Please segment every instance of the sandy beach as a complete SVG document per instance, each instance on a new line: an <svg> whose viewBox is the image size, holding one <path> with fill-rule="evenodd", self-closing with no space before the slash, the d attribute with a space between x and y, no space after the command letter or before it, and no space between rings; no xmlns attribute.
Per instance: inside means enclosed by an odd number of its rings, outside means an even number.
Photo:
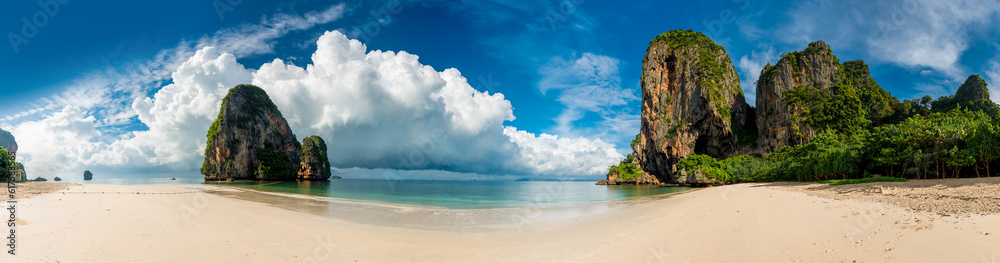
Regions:
<svg viewBox="0 0 1000 263"><path fill-rule="evenodd" d="M268 194L228 187L203 185L149 185L143 186L24 183L19 191L43 193L18 201L17 256L4 255L5 262L1000 262L1000 217L998 213L1000 178L983 179L935 180L838 186L802 183L743 184L706 188L665 197L590 204L581 207L478 210L458 210L333 201L318 198Z"/></svg>

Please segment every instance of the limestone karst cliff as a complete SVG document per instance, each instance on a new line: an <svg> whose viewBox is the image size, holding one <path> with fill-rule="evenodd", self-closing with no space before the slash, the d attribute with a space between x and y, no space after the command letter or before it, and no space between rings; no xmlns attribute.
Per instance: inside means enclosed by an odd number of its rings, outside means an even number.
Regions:
<svg viewBox="0 0 1000 263"><path fill-rule="evenodd" d="M945 112L959 107L972 110L980 110L986 112L991 115L997 115L1000 111L995 103L991 100L986 81L982 79L980 75L975 74L968 77L966 81L958 88L955 95L941 97L932 103L932 110L939 112Z"/></svg>
<svg viewBox="0 0 1000 263"><path fill-rule="evenodd" d="M207 136L208 141L205 153L205 159L200 172L205 175L205 180L296 180L299 171L301 146L284 118L263 89L252 85L239 85L229 90L222 103L218 117L209 129Z"/></svg>
<svg viewBox="0 0 1000 263"><path fill-rule="evenodd" d="M664 182L685 183L699 183L699 179L686 177L679 181L675 163L693 153L705 154L717 158L724 158L742 150L740 135L752 133L754 129L748 129L748 106L739 85L739 78L725 49L700 32L675 30L657 36L650 44L643 60L641 129L634 154L643 170Z"/></svg>
<svg viewBox="0 0 1000 263"><path fill-rule="evenodd" d="M635 162L621 162L610 169L606 183L621 181L621 175L626 173L628 178L639 178L644 174L655 176L659 182L685 184L717 184L722 182L702 173L683 173L678 170L678 162L694 153L720 160L743 154L768 154L784 147L807 143L818 131L829 130L850 135L897 117L894 107L900 104L871 77L868 66L859 60L841 63L824 41L811 42L805 50L787 53L773 65L766 65L756 83L756 107L750 107L745 101L737 75L724 48L699 32L675 30L657 36L650 44L643 61L641 130L632 145ZM955 101L982 101L982 90L971 77ZM652 179L633 182L638 183L651 183ZM639 171L629 172L633 165Z"/></svg>
<svg viewBox="0 0 1000 263"><path fill-rule="evenodd" d="M832 53L831 48L824 42L818 41L812 43L803 51L785 54L774 66L769 64L765 66L756 87L756 109L758 133L759 138L757 142L759 152L772 152L783 146L799 144L807 141L816 134L816 129L806 124L803 114L808 111L808 106L794 100L791 93L806 93L829 89L842 80L838 74L840 67L840 62Z"/></svg>
<svg viewBox="0 0 1000 263"><path fill-rule="evenodd" d="M329 158L327 154L327 144L321 137L314 135L303 139L302 146L302 153L300 157L300 169L298 172L298 179L303 180L327 180L331 177L330 164Z"/></svg>
<svg viewBox="0 0 1000 263"><path fill-rule="evenodd" d="M1 129L0 130L0 147L2 147L8 150L8 152L15 153L17 152L18 148L18 146L13 135L9 132L5 130Z"/></svg>

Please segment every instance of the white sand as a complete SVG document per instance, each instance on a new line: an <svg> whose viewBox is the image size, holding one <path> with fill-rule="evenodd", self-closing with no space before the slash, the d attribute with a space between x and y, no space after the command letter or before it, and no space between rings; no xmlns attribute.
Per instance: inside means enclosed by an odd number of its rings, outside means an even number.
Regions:
<svg viewBox="0 0 1000 263"><path fill-rule="evenodd" d="M105 194L43 194L21 201L18 214L24 224L18 227L17 256L1 255L2 262L548 262L988 262L1000 262L1000 215L964 215L943 216L876 202L825 199L800 192L756 184L742 184L694 191L663 199L615 208L606 213L551 220L532 220L552 211L532 211L515 224L474 231L460 230L478 224L446 219L451 214L443 213L440 221L455 227L436 230L368 224L342 218L289 210L265 203L248 201L217 194L191 193L168 195L119 195L106 192L189 192L189 188L219 188L211 186L132 186L86 185L72 186L68 192L105 192Z"/></svg>

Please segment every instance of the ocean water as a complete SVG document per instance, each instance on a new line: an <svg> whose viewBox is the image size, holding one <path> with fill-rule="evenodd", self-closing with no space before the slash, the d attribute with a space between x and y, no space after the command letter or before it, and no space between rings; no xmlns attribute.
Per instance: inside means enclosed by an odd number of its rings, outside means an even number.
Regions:
<svg viewBox="0 0 1000 263"><path fill-rule="evenodd" d="M568 206L580 204L611 201L681 192L692 189L685 187L630 186L616 186L596 185L592 182L578 181L461 181L415 180L349 179L340 179L326 182L287 182L253 183L249 182L217 183L210 184L229 185L270 192L309 195L385 203L440 207L455 209L478 209L526 207L547 208Z"/></svg>
<svg viewBox="0 0 1000 263"><path fill-rule="evenodd" d="M685 187L630 186L615 186L597 185L589 181L469 181L423 180L349 179L338 179L325 182L205 182L202 177L188 176L179 176L174 180L169 180L167 176L144 178L108 178L95 176L93 180L87 181L77 178L63 182L90 184L138 185L157 184L207 184L231 186L269 192L309 195L371 202L438 207L456 209L481 209L530 207L545 208L569 206L580 204L611 201L681 192L692 189Z"/></svg>
<svg viewBox="0 0 1000 263"><path fill-rule="evenodd" d="M170 180L169 177L150 177L128 178L111 178L94 176L91 180L84 180L81 178L64 179L61 183L97 184L124 185L140 185L163 184L200 184L204 183L204 177L176 177L175 180ZM53 182L52 178L47 178L49 182Z"/></svg>

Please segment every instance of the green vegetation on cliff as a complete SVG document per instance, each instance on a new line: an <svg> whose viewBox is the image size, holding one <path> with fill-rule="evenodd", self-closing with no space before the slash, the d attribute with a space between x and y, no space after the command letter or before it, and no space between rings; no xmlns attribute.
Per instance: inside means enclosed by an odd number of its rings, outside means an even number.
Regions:
<svg viewBox="0 0 1000 263"><path fill-rule="evenodd" d="M942 97L930 103L933 112L947 112L959 107L972 110L982 111L994 116L1000 113L1000 108L994 103L990 99L987 83L979 75L975 74L969 77L964 84L960 86L955 95Z"/></svg>
<svg viewBox="0 0 1000 263"><path fill-rule="evenodd" d="M613 174L618 174L620 180L630 180L638 178L642 176L642 170L638 168L638 164L634 163L635 160L633 154L628 154L625 160L621 161L618 165L614 165L609 167L609 171L607 175L610 176Z"/></svg>
<svg viewBox="0 0 1000 263"><path fill-rule="evenodd" d="M832 51L829 46L826 45L820 41L810 44L804 51L795 51L783 54L782 55L778 63L785 61L791 66L791 70L793 74L798 75L802 74L801 67L812 62L808 60L808 56L813 55L819 55L825 60L832 60L835 64L839 64L839 60L836 56L832 55ZM775 73L777 67L768 63L765 66L760 77L761 80L770 81ZM825 63L830 61L821 61Z"/></svg>
<svg viewBox="0 0 1000 263"><path fill-rule="evenodd" d="M883 125L851 134L839 133L832 129L824 130L805 144L783 147L777 151L761 157L742 155L718 161L719 167L702 155L692 155L677 164L691 170L699 169L705 171L714 167L727 172L706 173L729 182L778 181L810 181L869 178L874 173L893 177L926 179L992 176L997 169L991 168L1000 157L1000 116L992 115L979 111L955 109L949 112L913 116L899 123Z"/></svg>
<svg viewBox="0 0 1000 263"><path fill-rule="evenodd" d="M729 107L720 101L722 94L719 89L724 79L727 69L726 65L731 65L732 63L723 46L717 44L708 37L702 33L691 30L672 30L656 36L650 43L650 45L659 44L665 44L670 46L673 50L693 49L698 59L690 59L695 62L696 71L705 74L698 76L699 80L698 85L707 90L709 100L713 101L716 109L718 109L725 122L730 123L731 113ZM743 95L742 89L740 89L738 85L734 85L731 92L738 94ZM644 59L643 64L648 62Z"/></svg>
<svg viewBox="0 0 1000 263"><path fill-rule="evenodd" d="M838 73L841 77L841 84L847 86L853 87L864 111L864 114L870 124L875 125L879 125L886 122L894 113L894 108L900 101L885 90L870 76L869 67L863 60L855 60L843 63L840 67Z"/></svg>
<svg viewBox="0 0 1000 263"><path fill-rule="evenodd" d="M725 182L842 180L828 183L850 183L921 178L947 178L993 176L1000 156L1000 107L991 100L987 83L978 75L971 75L953 95L934 99L928 96L900 101L882 87L872 76L868 65L860 60L841 62L823 41L815 41L805 50L783 54L778 63L765 65L758 83L758 113L746 116L744 128L726 122L736 136L735 141L742 147L719 150L712 148L677 149L677 144L668 145L658 137L675 138L678 133L702 135L711 133L704 127L685 126L684 120L661 115L643 119L644 123L661 121L657 129L637 136L631 145L635 154L642 154L643 168L659 178L680 181L675 171L691 173ZM674 30L657 36L650 44L650 51L664 52L663 44L671 55L684 56L677 59L696 69L674 81L691 83L697 81L702 97L710 100L715 107L706 110L728 115L742 110L719 104L719 86L725 74L725 50L703 34L689 30ZM662 152L643 153L637 146L642 136L658 148L674 147L675 155L663 156ZM630 154L627 160L609 168L609 174L639 174ZM754 120L762 120L762 127L752 127ZM732 156L724 159L711 157ZM663 101L671 101L670 95Z"/></svg>
<svg viewBox="0 0 1000 263"><path fill-rule="evenodd" d="M722 160L716 160L705 155L693 154L677 163L678 167L687 171L697 171L726 182L775 181L825 181L833 184L905 180L905 178L947 178L993 176L1000 156L1000 107L990 100L987 84L979 75L971 75L954 95L933 100L930 96L900 102L873 79L864 61L856 60L839 64L835 83L827 90L805 85L795 87L783 93L788 107L797 107L803 111L791 118L818 131L815 136L796 145L782 147L776 151L757 156L741 155ZM793 65L793 74L799 75L800 65L808 65L809 54L817 54L825 51L811 46L804 51L784 54L782 60ZM776 66L766 65L760 81L770 81L778 71ZM836 63L836 57L829 53L830 60ZM873 177L876 173L887 176Z"/></svg>
<svg viewBox="0 0 1000 263"><path fill-rule="evenodd" d="M292 166L292 163L286 153L272 150L273 146L270 142L265 142L265 146L258 149L256 156L258 163L256 170L252 177L254 179L268 178L272 180L295 180L298 171Z"/></svg>
<svg viewBox="0 0 1000 263"><path fill-rule="evenodd" d="M870 122L867 118L867 113L864 108L856 90L850 85L839 83L829 89L818 89L802 86L786 91L784 94L789 107L800 107L804 109L800 116L795 116L802 118L807 126L820 130L825 129L832 129L839 132L852 133L868 126Z"/></svg>
<svg viewBox="0 0 1000 263"><path fill-rule="evenodd" d="M205 175L207 180L295 180L300 166L301 147L274 103L263 89L252 85L237 85L228 91L227 95L223 98L217 118L209 128L206 136L208 140L205 149L205 158L200 172Z"/></svg>
<svg viewBox="0 0 1000 263"><path fill-rule="evenodd" d="M14 160L14 158L6 148L0 146L0 181L7 181L13 172L18 169L17 165Z"/></svg>
<svg viewBox="0 0 1000 263"><path fill-rule="evenodd" d="M727 182L731 180L730 175L728 172L728 167L722 162L717 160L711 156L699 154L691 154L686 158L677 163L678 170L679 172L694 173L701 173L706 177L716 179L722 182Z"/></svg>
<svg viewBox="0 0 1000 263"><path fill-rule="evenodd" d="M798 86L783 93L788 107L799 107L803 109L801 116L794 116L802 120L804 124L817 130L832 129L840 133L854 133L885 122L894 114L894 106L900 102L883 89L879 85L870 75L868 66L862 60L856 60L837 65L837 81L830 89L820 89L810 86ZM828 46L813 43L805 51L788 53L781 59L789 61L793 68L794 74L799 74L799 60L807 60L808 55L816 54L835 63L839 63L837 57L833 55ZM772 67L765 71L765 77L770 78L775 69ZM818 46L826 46L825 51Z"/></svg>
<svg viewBox="0 0 1000 263"><path fill-rule="evenodd" d="M314 135L304 139L303 143L302 154L304 156L318 156L321 161L326 159L328 163L329 158L325 149L327 149L327 146L324 140L318 136Z"/></svg>

